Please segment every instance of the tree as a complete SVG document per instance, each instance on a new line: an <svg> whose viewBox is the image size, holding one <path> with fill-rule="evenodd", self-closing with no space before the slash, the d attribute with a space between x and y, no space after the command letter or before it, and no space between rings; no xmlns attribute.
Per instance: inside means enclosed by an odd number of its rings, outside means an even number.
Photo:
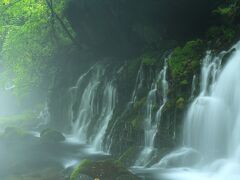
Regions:
<svg viewBox="0 0 240 180"><path fill-rule="evenodd" d="M63 15L63 11L66 0L57 0L53 2L49 0L3 0L0 6L0 40L1 56L4 67L4 71L1 75L2 84L9 80L13 82L15 86L15 92L21 96L27 95L32 89L42 85L45 75L52 76L56 68L52 62L52 57L57 51L59 47L73 43L74 37L73 33L67 21Z"/></svg>

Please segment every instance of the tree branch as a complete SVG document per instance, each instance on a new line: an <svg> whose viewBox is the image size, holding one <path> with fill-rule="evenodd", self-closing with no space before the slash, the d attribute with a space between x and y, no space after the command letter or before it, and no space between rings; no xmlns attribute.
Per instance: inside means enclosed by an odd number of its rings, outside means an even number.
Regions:
<svg viewBox="0 0 240 180"><path fill-rule="evenodd" d="M46 0L46 3L49 8L51 12L53 17L57 17L56 18L59 22L62 27L67 34L70 39L78 46L80 47L80 45L70 32L63 21L59 16L54 10L53 7L52 0L48 1L50 0Z"/></svg>

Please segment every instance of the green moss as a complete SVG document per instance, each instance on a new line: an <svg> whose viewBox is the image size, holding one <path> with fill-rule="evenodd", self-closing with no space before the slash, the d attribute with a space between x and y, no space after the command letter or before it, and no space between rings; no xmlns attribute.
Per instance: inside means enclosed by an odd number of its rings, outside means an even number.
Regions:
<svg viewBox="0 0 240 180"><path fill-rule="evenodd" d="M182 80L180 83L181 86L184 86L189 84L190 83L186 80Z"/></svg>
<svg viewBox="0 0 240 180"><path fill-rule="evenodd" d="M174 51L169 61L170 71L171 69L171 75L174 79L176 78L180 78L188 73L186 70L190 71L188 70L194 71L193 67L192 67L193 65L195 69L199 64L202 56L201 53L203 46L203 41L201 40L197 40L193 41L188 41L184 47L177 47ZM194 62L193 64L191 63Z"/></svg>
<svg viewBox="0 0 240 180"><path fill-rule="evenodd" d="M179 97L181 98L178 98L176 102L176 106L177 108L182 109L185 105L185 99L183 97Z"/></svg>
<svg viewBox="0 0 240 180"><path fill-rule="evenodd" d="M240 15L239 11L240 9L240 5L239 0L228 0L230 1L225 1L225 2L220 4L214 11L213 9L213 14L217 17L218 17L221 22L221 24L229 25L234 26L236 25L236 21L238 21Z"/></svg>
<svg viewBox="0 0 240 180"><path fill-rule="evenodd" d="M143 65L151 66L156 64L157 60L153 57L149 56L144 56L142 60Z"/></svg>
<svg viewBox="0 0 240 180"><path fill-rule="evenodd" d="M77 180L79 175L84 168L85 168L92 163L92 161L85 159L87 160L83 160L73 171L70 177L70 180Z"/></svg>
<svg viewBox="0 0 240 180"><path fill-rule="evenodd" d="M214 13L218 14L222 16L232 16L234 12L234 11L233 7L218 7L215 11L214 9Z"/></svg>

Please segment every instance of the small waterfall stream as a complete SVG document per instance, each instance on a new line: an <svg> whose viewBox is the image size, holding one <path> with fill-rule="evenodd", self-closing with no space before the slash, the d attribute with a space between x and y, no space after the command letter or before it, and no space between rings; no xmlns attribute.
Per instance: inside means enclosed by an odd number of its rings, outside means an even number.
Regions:
<svg viewBox="0 0 240 180"><path fill-rule="evenodd" d="M82 142L91 144L95 150L99 151L103 151L103 140L108 124L112 117L116 102L116 89L114 85L114 80L108 80L105 75L106 69L101 65L97 64L92 67L89 71L81 76L74 87L70 88L71 99L69 115L71 120L72 125L72 132L73 136Z"/></svg>
<svg viewBox="0 0 240 180"><path fill-rule="evenodd" d="M168 155L153 167L163 167L172 161L182 160L184 155L190 159L189 152L197 152L201 158L194 164L190 166L192 168L185 168L189 165L183 163L180 168L176 168L170 169L165 173L159 177L166 179L183 180L226 180L230 179L235 180L240 180L240 130L240 82L240 43L238 43L227 52L222 52L217 56L213 56L209 51L203 61L202 68L200 89L201 91L198 97L194 100L187 113L184 126L184 147ZM225 54L233 51L235 49L224 68L221 70L221 62Z"/></svg>
<svg viewBox="0 0 240 180"><path fill-rule="evenodd" d="M167 60L166 58L165 63L163 69L161 70L156 79L152 84L151 88L148 94L147 99L145 112L144 123L144 148L141 152L137 160L136 161L134 166L139 167L144 167L148 165L151 161L153 157L154 149L154 143L155 137L158 131L158 127L160 122L161 122L161 116L163 108L167 100L168 83L166 79L167 67ZM154 106L158 105L157 98L157 90L161 91L162 98L161 100L159 109L155 113L154 110Z"/></svg>

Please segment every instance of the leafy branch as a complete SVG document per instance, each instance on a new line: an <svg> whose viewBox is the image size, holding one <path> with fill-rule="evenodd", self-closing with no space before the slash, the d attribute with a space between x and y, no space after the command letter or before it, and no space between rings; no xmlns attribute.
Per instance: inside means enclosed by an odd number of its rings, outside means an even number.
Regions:
<svg viewBox="0 0 240 180"><path fill-rule="evenodd" d="M51 12L53 18L54 16L59 22L62 27L68 36L72 41L73 42L78 46L80 47L80 44L78 42L71 33L68 29L64 22L60 17L54 10L52 0L46 0L46 3Z"/></svg>

